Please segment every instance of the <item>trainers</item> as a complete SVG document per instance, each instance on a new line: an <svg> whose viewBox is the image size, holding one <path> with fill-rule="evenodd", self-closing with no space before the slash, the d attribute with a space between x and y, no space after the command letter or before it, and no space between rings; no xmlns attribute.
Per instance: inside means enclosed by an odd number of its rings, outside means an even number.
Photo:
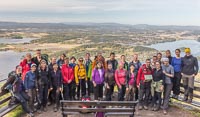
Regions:
<svg viewBox="0 0 200 117"><path fill-rule="evenodd" d="M30 117L34 117L34 114L32 113L30 113L26 116Z"/></svg>
<svg viewBox="0 0 200 117"><path fill-rule="evenodd" d="M178 99L178 95L176 95L175 94L174 99Z"/></svg>
<svg viewBox="0 0 200 117"><path fill-rule="evenodd" d="M160 106L158 104L154 109L154 111L158 111L160 108Z"/></svg>
<svg viewBox="0 0 200 117"><path fill-rule="evenodd" d="M139 108L137 109L142 110L143 108L143 106L139 106Z"/></svg>
<svg viewBox="0 0 200 117"><path fill-rule="evenodd" d="M183 99L181 100L185 102L188 100L188 99L185 95Z"/></svg>
<svg viewBox="0 0 200 117"><path fill-rule="evenodd" d="M146 106L143 107L145 108L143 109L148 110L148 107Z"/></svg>
<svg viewBox="0 0 200 117"><path fill-rule="evenodd" d="M163 114L166 115L167 113L167 111L165 110L163 110Z"/></svg>
<svg viewBox="0 0 200 117"><path fill-rule="evenodd" d="M54 108L54 112L57 112L59 110L56 108Z"/></svg>
<svg viewBox="0 0 200 117"><path fill-rule="evenodd" d="M38 109L37 111L40 115L42 113L41 109Z"/></svg>
<svg viewBox="0 0 200 117"><path fill-rule="evenodd" d="M52 106L50 105L53 103L49 102L47 104L48 106Z"/></svg>
<svg viewBox="0 0 200 117"><path fill-rule="evenodd" d="M45 108L44 106L43 111L46 112L47 110L46 106Z"/></svg>

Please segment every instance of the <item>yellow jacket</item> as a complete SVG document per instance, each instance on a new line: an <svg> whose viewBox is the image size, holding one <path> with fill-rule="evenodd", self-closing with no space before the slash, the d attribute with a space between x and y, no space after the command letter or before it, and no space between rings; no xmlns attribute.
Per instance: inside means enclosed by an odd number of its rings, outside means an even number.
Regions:
<svg viewBox="0 0 200 117"><path fill-rule="evenodd" d="M79 84L79 79L83 79L87 80L86 71L84 64L80 65L81 64L77 64L75 67L75 80L76 84Z"/></svg>

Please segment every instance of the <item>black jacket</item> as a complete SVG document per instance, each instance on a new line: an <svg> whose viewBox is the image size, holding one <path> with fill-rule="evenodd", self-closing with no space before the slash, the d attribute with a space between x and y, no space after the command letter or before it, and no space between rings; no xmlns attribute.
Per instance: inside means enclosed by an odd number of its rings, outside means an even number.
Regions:
<svg viewBox="0 0 200 117"><path fill-rule="evenodd" d="M109 64L113 64L112 65L113 70L116 70L118 66L118 62L115 58L114 60L107 60L107 65Z"/></svg>
<svg viewBox="0 0 200 117"><path fill-rule="evenodd" d="M48 85L50 81L48 69L42 70L39 68L37 74L37 78L38 86Z"/></svg>
<svg viewBox="0 0 200 117"><path fill-rule="evenodd" d="M153 78L153 81L156 82L157 82L162 80L163 82L163 86L164 84L165 79L164 81L165 78L165 74L164 74L162 69L158 70L158 71L155 69L153 69L153 76L152 74Z"/></svg>
<svg viewBox="0 0 200 117"><path fill-rule="evenodd" d="M51 78L50 83L50 87L52 87L53 89L53 87L57 88L62 87L63 80L61 71L59 70L55 71L57 72L51 71L50 74L50 80Z"/></svg>
<svg viewBox="0 0 200 117"><path fill-rule="evenodd" d="M107 70L105 73L105 82L109 84L107 85L114 85L115 83L115 75L114 70Z"/></svg>
<svg viewBox="0 0 200 117"><path fill-rule="evenodd" d="M197 74L199 69L198 62L197 58L192 56L192 55L188 56L184 56L182 59L182 68L181 72L184 74L189 75L195 74L196 75Z"/></svg>

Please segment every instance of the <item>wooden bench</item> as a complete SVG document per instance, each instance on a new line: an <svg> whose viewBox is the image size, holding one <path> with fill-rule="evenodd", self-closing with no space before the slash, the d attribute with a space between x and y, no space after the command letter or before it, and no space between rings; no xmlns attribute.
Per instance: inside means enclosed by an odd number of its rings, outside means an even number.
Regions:
<svg viewBox="0 0 200 117"><path fill-rule="evenodd" d="M12 96L9 95L9 91L5 90L2 90L4 91L0 92L0 100L1 98L0 103L0 117L4 116L5 115L13 110L18 106L20 105L18 104L8 105L7 101L8 103L12 97ZM4 80L0 80L0 83L2 83L8 79L2 79Z"/></svg>
<svg viewBox="0 0 200 117"><path fill-rule="evenodd" d="M90 113L103 112L105 117L110 116L120 116L124 115L134 117L135 109L137 102L135 101L87 101L68 101L62 100L60 101L61 105L62 113L63 117L67 117L69 115L80 114L81 112L84 113ZM82 108L82 106L85 106L89 108Z"/></svg>

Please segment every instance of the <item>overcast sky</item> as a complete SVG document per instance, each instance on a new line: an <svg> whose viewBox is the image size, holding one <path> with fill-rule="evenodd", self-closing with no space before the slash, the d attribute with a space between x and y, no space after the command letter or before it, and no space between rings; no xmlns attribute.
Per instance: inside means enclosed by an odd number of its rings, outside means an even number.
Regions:
<svg viewBox="0 0 200 117"><path fill-rule="evenodd" d="M0 21L6 21L29 22L94 22L98 23L103 22L110 22L126 24L144 24L167 25L200 25L200 0L0 0Z"/></svg>

